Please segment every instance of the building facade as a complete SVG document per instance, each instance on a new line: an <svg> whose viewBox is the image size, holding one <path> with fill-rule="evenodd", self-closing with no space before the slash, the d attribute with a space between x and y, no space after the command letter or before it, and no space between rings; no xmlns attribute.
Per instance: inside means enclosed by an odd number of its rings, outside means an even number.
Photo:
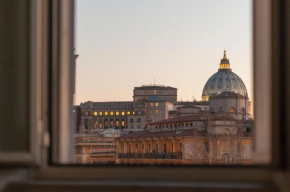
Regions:
<svg viewBox="0 0 290 192"><path fill-rule="evenodd" d="M76 134L75 137L75 162L78 164L114 164L116 163L116 159L115 155L116 151L115 138L120 136L118 135L120 134L110 131L106 131L98 134Z"/></svg>
<svg viewBox="0 0 290 192"><path fill-rule="evenodd" d="M217 116L209 117L206 115L194 115L192 116L188 116L178 117L153 123L150 125L151 129L143 132L137 132L116 138L116 163L119 164L251 164L251 157L250 159L252 141L250 135L250 130L246 122L238 121L231 118L225 118Z"/></svg>

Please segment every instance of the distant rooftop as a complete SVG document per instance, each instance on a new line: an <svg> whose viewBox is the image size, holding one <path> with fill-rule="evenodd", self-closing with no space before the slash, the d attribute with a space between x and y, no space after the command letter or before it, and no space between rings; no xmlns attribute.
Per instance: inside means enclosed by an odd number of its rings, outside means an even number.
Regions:
<svg viewBox="0 0 290 192"><path fill-rule="evenodd" d="M178 101L173 104L177 105L209 105L209 101Z"/></svg>
<svg viewBox="0 0 290 192"><path fill-rule="evenodd" d="M200 121L205 120L206 117L204 115L198 114L197 115L181 116L179 116L163 120L155 122L150 123L150 125L158 125L165 124L176 123L180 123L196 121ZM236 120L232 117L223 116L215 115L214 115L213 121L214 120L223 120L230 121L234 121Z"/></svg>
<svg viewBox="0 0 290 192"><path fill-rule="evenodd" d="M151 89L160 89L158 90L162 89L165 90L172 89L177 90L177 88L172 87L159 84L146 84L148 85L143 85L139 87L134 87L134 89L144 90Z"/></svg>
<svg viewBox="0 0 290 192"><path fill-rule="evenodd" d="M199 133L199 135L201 135L205 136L207 134L204 132L199 132L194 129L189 129L191 130L186 130L179 133L175 131L169 131L151 132L142 131L144 132L134 132L124 136L117 138L118 139L123 139L140 138L144 138L161 137L169 137L182 136L186 137L188 136L192 136Z"/></svg>
<svg viewBox="0 0 290 192"><path fill-rule="evenodd" d="M154 102L164 102L167 101L157 96L148 96L148 97L147 101Z"/></svg>

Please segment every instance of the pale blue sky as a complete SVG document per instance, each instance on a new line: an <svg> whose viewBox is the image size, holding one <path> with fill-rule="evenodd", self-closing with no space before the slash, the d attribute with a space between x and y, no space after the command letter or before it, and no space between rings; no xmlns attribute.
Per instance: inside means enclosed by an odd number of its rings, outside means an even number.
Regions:
<svg viewBox="0 0 290 192"><path fill-rule="evenodd" d="M86 101L132 101L133 87L153 83L156 78L156 84L162 84L178 88L178 99L183 101L192 100L193 95L197 100L201 100L202 89L209 77L217 71L225 47L227 51L227 55L230 60L232 70L243 79L252 101L252 0L246 0L77 0L76 7L76 53L80 55L77 61L76 92L75 104Z"/></svg>

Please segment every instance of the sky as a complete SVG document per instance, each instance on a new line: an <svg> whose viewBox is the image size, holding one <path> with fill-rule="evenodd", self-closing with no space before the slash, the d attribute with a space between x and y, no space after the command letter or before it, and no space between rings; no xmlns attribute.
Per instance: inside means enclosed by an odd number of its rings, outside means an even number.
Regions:
<svg viewBox="0 0 290 192"><path fill-rule="evenodd" d="M144 84L153 84L155 78L155 83L178 88L178 100L187 101L200 100L203 88L207 80L217 71L225 48L233 71L242 78L247 88L250 100L253 98L252 93L252 0L246 0L128 0L76 0L76 30L75 53L80 55L77 59L76 84L76 93L74 103L79 104L86 101L132 101L133 89Z"/></svg>

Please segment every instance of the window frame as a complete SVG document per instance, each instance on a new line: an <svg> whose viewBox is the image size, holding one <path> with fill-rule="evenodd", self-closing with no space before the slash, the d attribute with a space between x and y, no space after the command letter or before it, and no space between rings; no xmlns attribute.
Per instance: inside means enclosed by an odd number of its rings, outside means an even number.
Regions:
<svg viewBox="0 0 290 192"><path fill-rule="evenodd" d="M261 165L249 166L217 166L213 165L209 166L200 166L196 165L186 166L148 166L144 165L140 166L106 166L74 165L70 164L63 166L57 166L52 164L44 158L42 164L38 170L32 170L33 178L40 179L92 179L125 180L159 180L210 181L231 182L229 181L258 182L272 182L273 178L273 166L279 168L279 164L281 160L279 155L280 151L273 154L269 152L269 145L267 149L261 145L261 139L257 133L257 128L255 134L255 158L259 161L258 156L262 154L268 160L263 162L260 158ZM268 77L271 71L272 51L270 48L272 44L272 36L271 10L272 0L265 0L263 1L253 1L254 17L254 64L255 77L260 75L262 79ZM270 81L264 93L270 97L263 99L259 102L254 102L255 110L258 106L262 109L263 104L271 108L273 99L271 89L272 82ZM62 10L66 7L74 7L74 2L71 0L62 0L60 11L68 17L72 14L68 9ZM273 137L266 135L272 141L270 145L273 145L273 149L278 149L279 137L276 133ZM261 116L272 117L269 111L260 115L255 111L255 118L259 117L261 121ZM254 80L254 86L257 87L262 84L265 89L265 83ZM266 64L266 77L261 73L255 73L260 69L264 69ZM272 122L269 117L267 128L270 134ZM263 50L271 55L265 60ZM274 159L272 165L264 165L272 158ZM257 98L261 91L256 89L254 91ZM260 35L264 30L270 30L266 34ZM262 122L255 122L255 127L259 126ZM49 154L48 150L44 148L43 153ZM60 162L66 162L66 158ZM59 15L56 15L57 19L59 19ZM73 54L66 50L68 54ZM70 28L71 26L63 26ZM264 49L260 49L262 45ZM260 63L263 61L267 63Z"/></svg>
<svg viewBox="0 0 290 192"><path fill-rule="evenodd" d="M47 120L42 111L43 107L42 102L42 93L46 93L42 86L46 82L40 81L35 81L35 79L41 79L42 71L45 70L45 66L47 66L47 58L44 58L42 55L43 48L47 45L47 33L42 30L46 23L43 23L42 2L35 0L31 0L26 2L30 8L28 12L24 11L19 14L28 14L30 19L28 23L24 23L29 25L29 37L30 41L29 52L29 73L30 77L29 82L29 115L28 113L29 121L29 151L14 151L0 152L0 165L13 164L13 165L30 166L40 165L42 157L41 154L42 150L40 145L47 146L49 141L49 136L48 132L42 132L41 130L44 126L43 122ZM40 64L43 62L44 65ZM44 41L39 41L41 39Z"/></svg>

